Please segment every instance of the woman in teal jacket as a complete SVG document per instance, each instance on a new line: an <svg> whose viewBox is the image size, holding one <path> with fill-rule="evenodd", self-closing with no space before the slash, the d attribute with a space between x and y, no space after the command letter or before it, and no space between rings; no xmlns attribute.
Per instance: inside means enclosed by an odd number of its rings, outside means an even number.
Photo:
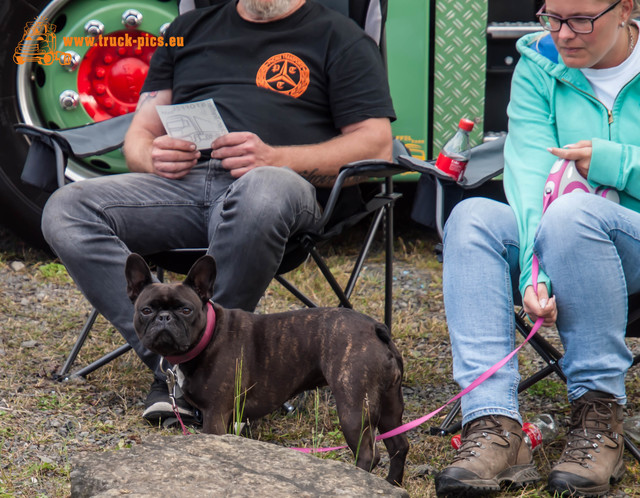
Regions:
<svg viewBox="0 0 640 498"><path fill-rule="evenodd" d="M515 348L513 307L521 295L524 309L533 321L541 317L547 327L556 323L565 351L562 365L573 415L564 453L549 475L549 491L595 495L605 493L624 474L622 428L623 406L626 401L624 378L633 358L624 341L628 295L640 291L640 59L637 24L632 19L640 14L638 0L548 0L537 15L547 32L522 37L516 46L522 55L514 73L509 108L509 130L505 148L504 186L509 205L482 198L468 199L455 207L445 227L443 282L446 313L452 346L454 377L463 389ZM438 495L462 493L466 496L497 489L506 480L521 486L539 479L521 428L522 420L518 409L517 390L520 379L516 357L485 382L462 398L463 425L462 444L452 464L435 477ZM574 160L577 171L594 187L606 187L618 191L619 204L601 196L576 192L556 198L543 215L543 192L550 170L558 158ZM532 284L533 253L540 262L537 294Z"/></svg>

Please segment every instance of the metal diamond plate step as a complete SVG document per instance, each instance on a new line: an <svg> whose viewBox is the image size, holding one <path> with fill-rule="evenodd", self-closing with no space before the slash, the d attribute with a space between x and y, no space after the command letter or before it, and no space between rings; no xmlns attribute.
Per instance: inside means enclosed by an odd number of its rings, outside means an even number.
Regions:
<svg viewBox="0 0 640 498"><path fill-rule="evenodd" d="M456 130L460 118L481 119L484 113L486 58L487 14L488 0L441 0L436 3L434 76L433 149L435 154ZM479 122L472 133L472 143L476 144L482 141L483 125Z"/></svg>

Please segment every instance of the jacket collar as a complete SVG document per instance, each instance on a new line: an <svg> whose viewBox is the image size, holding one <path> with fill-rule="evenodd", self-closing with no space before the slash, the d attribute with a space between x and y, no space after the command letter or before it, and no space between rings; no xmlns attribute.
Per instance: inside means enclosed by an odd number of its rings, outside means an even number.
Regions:
<svg viewBox="0 0 640 498"><path fill-rule="evenodd" d="M516 47L521 56L527 58L550 76L562 81L569 83L582 90L587 92L591 92L591 86L586 78L579 69L567 67L564 63L556 48L550 35L548 32L536 32L524 36L517 41Z"/></svg>

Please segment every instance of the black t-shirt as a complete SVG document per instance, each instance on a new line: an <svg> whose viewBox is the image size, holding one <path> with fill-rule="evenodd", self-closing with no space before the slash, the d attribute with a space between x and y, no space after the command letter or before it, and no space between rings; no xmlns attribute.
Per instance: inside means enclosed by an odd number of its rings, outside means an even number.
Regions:
<svg viewBox="0 0 640 498"><path fill-rule="evenodd" d="M164 38L183 36L184 45L180 47L163 46L156 49L142 92L172 89L173 103L195 102L209 98L213 99L229 131L248 131L256 133L263 141L271 145L295 145L320 143L338 135L340 128L370 118L387 117L395 119L385 72L377 45L353 22L341 14L309 1L290 16L281 20L267 23L253 23L243 20L236 11L236 1L193 11L174 19Z"/></svg>

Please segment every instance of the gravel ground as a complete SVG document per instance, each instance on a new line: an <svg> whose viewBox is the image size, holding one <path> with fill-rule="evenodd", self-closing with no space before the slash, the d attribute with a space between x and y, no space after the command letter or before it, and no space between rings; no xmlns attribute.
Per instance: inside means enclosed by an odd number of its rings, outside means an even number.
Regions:
<svg viewBox="0 0 640 498"><path fill-rule="evenodd" d="M0 496L66 496L69 492L69 455L82 451L102 451L123 448L137 444L149 433L176 434L176 430L151 427L141 419L142 403L151 377L134 355L129 353L84 379L61 383L53 380L90 308L62 268L49 254L31 250L0 226L0 314L3 323L0 332ZM394 339L403 355L405 364L405 421L413 420L437 408L458 392L451 378L450 353L441 294L441 269L432 254L434 239L419 232L408 232L398 241L394 274ZM323 428L321 445L341 444L332 400L325 391L322 406L314 405L313 396L297 400L298 409L294 417L275 414L252 424L250 437L287 445L309 445L315 430L312 421L319 412ZM432 474L445 465L453 454L447 438L429 435L429 422L407 433L413 446L408 459L405 485L412 496L435 496ZM539 412L551 413L563 430L569 414L562 384L552 376L521 397L523 413L527 419ZM383 271L379 259L364 269L358 292L365 297L355 298L354 307L382 319L382 294L379 289ZM82 364L122 344L118 334L100 318L78 361ZM628 473L623 482L613 489L611 496L640 496L638 483L639 465L627 455ZM269 312L294 306L279 286L271 286L261 303L260 311ZM564 443L561 436L536 453L536 461L545 476ZM636 371L629 375L630 413L636 410L640 382ZM525 347L525 353L519 356L523 373L535 371L542 363ZM339 256L330 256L330 266L339 273L351 267ZM547 496L541 485L518 496ZM314 279L304 267L297 277L302 283ZM333 457L351 462L351 454L343 452ZM384 456L382 468L376 470L381 476L386 474ZM444 417L434 418L434 426Z"/></svg>

